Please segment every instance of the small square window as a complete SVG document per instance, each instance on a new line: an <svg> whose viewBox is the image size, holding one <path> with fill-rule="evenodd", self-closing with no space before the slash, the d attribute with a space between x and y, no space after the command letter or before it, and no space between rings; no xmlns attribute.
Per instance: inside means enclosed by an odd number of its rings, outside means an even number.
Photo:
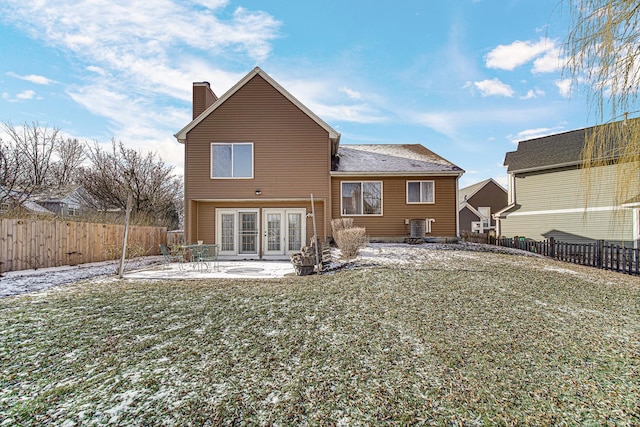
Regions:
<svg viewBox="0 0 640 427"><path fill-rule="evenodd" d="M434 181L407 181L407 186L406 199L408 204L430 204L435 203L435 185Z"/></svg>
<svg viewBox="0 0 640 427"><path fill-rule="evenodd" d="M236 178L253 178L253 143L211 143L211 178L215 179Z"/></svg>

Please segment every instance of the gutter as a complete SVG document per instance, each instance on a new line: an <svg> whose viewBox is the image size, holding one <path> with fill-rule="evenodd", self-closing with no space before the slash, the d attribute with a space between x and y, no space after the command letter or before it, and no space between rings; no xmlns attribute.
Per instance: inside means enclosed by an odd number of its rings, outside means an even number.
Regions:
<svg viewBox="0 0 640 427"><path fill-rule="evenodd" d="M514 173L512 174L531 172L547 170L554 169L571 166L578 166L582 165L582 162L577 162L573 161L575 162L570 162L558 164L542 166L528 168L516 170L511 170L507 169L507 173Z"/></svg>
<svg viewBox="0 0 640 427"><path fill-rule="evenodd" d="M437 172L429 171L414 172L398 171L393 172L371 171L345 172L337 171L333 171L329 173L331 177L364 177L368 176L379 177L383 176L386 177L429 176L455 176L459 177L463 175L464 171L435 171Z"/></svg>

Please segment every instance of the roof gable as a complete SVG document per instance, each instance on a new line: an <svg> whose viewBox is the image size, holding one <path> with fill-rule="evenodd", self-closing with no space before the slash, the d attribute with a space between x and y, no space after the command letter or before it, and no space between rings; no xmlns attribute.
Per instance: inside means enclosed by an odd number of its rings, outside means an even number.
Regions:
<svg viewBox="0 0 640 427"><path fill-rule="evenodd" d="M184 143L187 137L187 133L194 128L207 117L222 105L226 101L256 76L260 76L275 89L296 106L320 126L329 133L329 138L332 142L334 146L333 153L337 152L337 148L340 138L340 134L314 113L273 79L259 67L255 68L212 104L186 126L174 135L180 143Z"/></svg>
<svg viewBox="0 0 640 427"><path fill-rule="evenodd" d="M459 206L459 212L461 213L465 210L469 211L469 212L479 220L483 219L484 218L482 214L472 206L466 203L464 203Z"/></svg>
<svg viewBox="0 0 640 427"><path fill-rule="evenodd" d="M506 194L507 190L494 180L491 178L487 179L463 188L459 190L459 202L461 203L466 200L470 200L474 195L480 191L485 187L490 184L494 185L496 187L501 190Z"/></svg>
<svg viewBox="0 0 640 427"><path fill-rule="evenodd" d="M436 173L461 175L464 171L457 166L419 144L371 144L367 145L344 145L339 148L337 161L332 174L376 174L380 173L385 174L431 174Z"/></svg>

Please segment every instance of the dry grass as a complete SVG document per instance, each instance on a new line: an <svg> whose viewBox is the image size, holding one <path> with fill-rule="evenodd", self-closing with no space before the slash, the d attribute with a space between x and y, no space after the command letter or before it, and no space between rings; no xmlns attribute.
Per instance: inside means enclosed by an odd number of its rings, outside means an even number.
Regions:
<svg viewBox="0 0 640 427"><path fill-rule="evenodd" d="M0 417L9 424L100 425L328 425L415 424L438 425L640 425L640 287L635 278L542 260L501 254L416 250L410 263L353 269L329 275L266 281L82 282L52 291L0 300Z"/></svg>

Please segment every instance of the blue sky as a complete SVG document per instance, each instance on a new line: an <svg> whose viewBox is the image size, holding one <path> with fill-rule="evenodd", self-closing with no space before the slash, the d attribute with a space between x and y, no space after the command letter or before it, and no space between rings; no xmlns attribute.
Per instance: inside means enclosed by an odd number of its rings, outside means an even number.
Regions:
<svg viewBox="0 0 640 427"><path fill-rule="evenodd" d="M405 0L392 3L357 0L290 1L276 0L147 0L105 1L0 0L0 121L18 125L26 122L58 127L68 136L108 144L112 137L142 151L153 150L182 174L184 148L172 136L190 121L192 81L209 81L215 93L221 95L257 64L318 115L342 134L341 144L386 143L420 143L466 170L460 187L491 177L506 185L506 173L502 163L506 152L514 150L518 140L590 126L587 104L581 91L570 92L562 67L561 48L568 31L568 12L555 0Z"/></svg>

